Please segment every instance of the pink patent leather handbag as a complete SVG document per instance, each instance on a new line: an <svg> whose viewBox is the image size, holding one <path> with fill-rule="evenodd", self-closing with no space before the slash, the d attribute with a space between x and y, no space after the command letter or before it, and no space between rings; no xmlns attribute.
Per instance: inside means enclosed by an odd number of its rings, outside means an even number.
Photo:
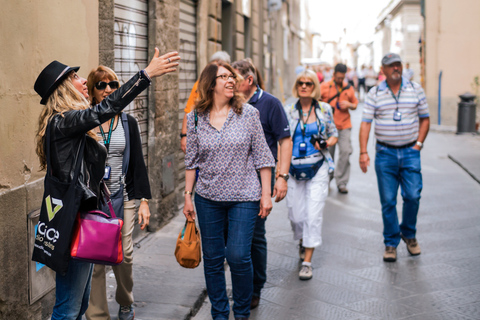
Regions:
<svg viewBox="0 0 480 320"><path fill-rule="evenodd" d="M107 202L110 210L111 217L99 210L94 210L86 212L78 212L75 223L72 240L71 249L71 258L86 261L98 264L111 265L117 265L123 263L123 251L121 230L123 225L123 220L116 217L110 200L108 196Z"/></svg>

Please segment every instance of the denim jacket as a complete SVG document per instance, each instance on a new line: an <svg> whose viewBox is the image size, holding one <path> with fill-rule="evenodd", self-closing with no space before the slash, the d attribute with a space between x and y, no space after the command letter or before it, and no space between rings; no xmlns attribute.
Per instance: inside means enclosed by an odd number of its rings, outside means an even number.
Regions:
<svg viewBox="0 0 480 320"><path fill-rule="evenodd" d="M320 135L327 138L334 137L338 137L338 132L334 123L332 110L331 106L327 103L319 101L315 108L316 117L319 122L320 131ZM290 130L292 138L300 122L299 113L296 107L297 102L289 104L284 107L287 118L289 122ZM328 150L322 150L320 151L327 160L329 165L329 172L332 173L335 167L333 159Z"/></svg>

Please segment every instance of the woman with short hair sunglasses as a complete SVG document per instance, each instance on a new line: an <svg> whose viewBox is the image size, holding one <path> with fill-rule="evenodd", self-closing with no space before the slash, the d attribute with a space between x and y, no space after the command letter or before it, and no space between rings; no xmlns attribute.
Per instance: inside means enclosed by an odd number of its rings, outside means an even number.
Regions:
<svg viewBox="0 0 480 320"><path fill-rule="evenodd" d="M299 275L300 280L308 280L312 278L312 257L315 248L321 245L322 241L321 233L324 207L328 193L329 171L333 171L333 161L327 148L336 144L338 135L333 119L332 109L328 103L318 101L320 97L320 86L317 75L312 70L305 70L297 75L292 91L293 95L299 99L294 103L286 106L285 110L289 123L293 144L289 186L286 198L289 212L289 217L294 234L294 239L299 241L299 249L300 259L303 260Z"/></svg>

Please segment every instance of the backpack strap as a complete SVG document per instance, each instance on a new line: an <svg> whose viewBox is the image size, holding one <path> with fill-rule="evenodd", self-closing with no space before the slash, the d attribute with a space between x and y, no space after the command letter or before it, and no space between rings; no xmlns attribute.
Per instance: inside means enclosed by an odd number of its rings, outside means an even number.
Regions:
<svg viewBox="0 0 480 320"><path fill-rule="evenodd" d="M331 98L327 101L328 104L336 98L339 97L339 96L343 91L348 90L351 86L350 82L349 84L348 82L347 86L344 87L342 91L337 91L337 93Z"/></svg>

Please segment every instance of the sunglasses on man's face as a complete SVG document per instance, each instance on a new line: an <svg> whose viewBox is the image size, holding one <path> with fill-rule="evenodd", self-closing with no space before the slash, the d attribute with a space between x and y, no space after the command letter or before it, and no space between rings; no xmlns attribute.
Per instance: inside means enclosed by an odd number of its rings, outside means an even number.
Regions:
<svg viewBox="0 0 480 320"><path fill-rule="evenodd" d="M311 87L315 84L312 82L307 82L299 81L298 84L298 86L303 87L301 86L306 85L307 87Z"/></svg>
<svg viewBox="0 0 480 320"><path fill-rule="evenodd" d="M108 82L100 81L95 84L95 88L98 90L105 90L107 86L107 85L112 89L118 89L119 87L119 82L117 81L112 81Z"/></svg>

